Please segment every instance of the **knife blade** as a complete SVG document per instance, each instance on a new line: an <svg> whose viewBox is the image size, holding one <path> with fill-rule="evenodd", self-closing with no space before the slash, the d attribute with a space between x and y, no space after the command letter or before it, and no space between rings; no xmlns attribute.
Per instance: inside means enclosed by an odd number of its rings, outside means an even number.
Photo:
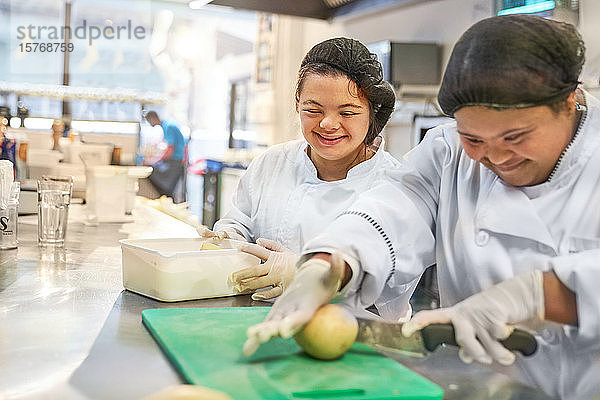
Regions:
<svg viewBox="0 0 600 400"><path fill-rule="evenodd" d="M423 357L436 349L439 345L444 344L458 346L456 342L454 327L451 323L443 324L431 324L407 338L402 335L401 330L403 324L384 321L358 318L359 330L356 341L368 345L376 350L399 352L412 356ZM507 339L499 341L510 351L518 351L527 356L534 354L537 349L537 343L535 337L530 333L520 329L515 329Z"/></svg>

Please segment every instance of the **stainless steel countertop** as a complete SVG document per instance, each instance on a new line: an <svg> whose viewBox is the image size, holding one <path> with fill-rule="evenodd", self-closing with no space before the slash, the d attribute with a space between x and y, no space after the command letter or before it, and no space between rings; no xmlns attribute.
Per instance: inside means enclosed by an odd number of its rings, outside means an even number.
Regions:
<svg viewBox="0 0 600 400"><path fill-rule="evenodd" d="M65 249L38 249L35 225L19 224L19 246L17 250L0 251L0 399L137 399L168 386L183 382L141 323L141 311L148 308L263 306L269 303L251 301L250 296L243 296L174 303L163 303L123 290L121 272L121 253L118 240L136 237L194 237L196 232L191 227L146 206L138 206L135 211L135 222L123 224L102 224L96 227L69 223ZM463 364L458 360L455 349L440 349L426 359L415 359L395 355L391 356L444 388L448 399L549 399L542 392L524 386L484 366Z"/></svg>

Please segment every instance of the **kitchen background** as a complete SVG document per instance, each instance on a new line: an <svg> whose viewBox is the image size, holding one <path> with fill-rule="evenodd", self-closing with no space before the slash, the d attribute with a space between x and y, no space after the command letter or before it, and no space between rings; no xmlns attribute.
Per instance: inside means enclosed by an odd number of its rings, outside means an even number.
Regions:
<svg viewBox="0 0 600 400"><path fill-rule="evenodd" d="M0 0L0 77L0 112L6 119L5 136L28 143L21 177L31 177L51 171L84 175L78 144L119 147L119 163L130 165L160 151L162 130L143 121L143 110L156 110L161 117L176 120L188 142L188 172L177 201L187 200L191 210L208 226L227 210L231 195L248 162L267 146L300 137L293 95L297 70L304 53L317 42L333 36L350 36L367 44L383 58L387 74L396 87L398 100L392 119L384 131L387 150L399 158L416 144L425 130L445 120L435 105L436 90L452 46L468 25L506 9L520 7L577 25L587 45L587 60L582 78L585 89L598 91L600 72L600 2L593 0L543 1L531 0L309 0L300 2L215 0L208 4L204 1L160 0L101 1L87 0ZM143 29L143 37L108 39L72 38L73 52L25 52L22 46L34 41L40 27L63 26L68 16L72 27L126 27ZM50 128L55 117L72 121L61 143L68 148L61 163L50 152ZM398 70L410 71L400 77Z"/></svg>

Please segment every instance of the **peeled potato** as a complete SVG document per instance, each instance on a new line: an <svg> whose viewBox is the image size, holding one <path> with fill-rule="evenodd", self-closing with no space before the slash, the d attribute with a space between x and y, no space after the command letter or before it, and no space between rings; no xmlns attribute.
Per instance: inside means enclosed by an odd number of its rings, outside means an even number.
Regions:
<svg viewBox="0 0 600 400"><path fill-rule="evenodd" d="M206 241L202 243L200 250L218 250L222 249L220 246Z"/></svg>
<svg viewBox="0 0 600 400"><path fill-rule="evenodd" d="M304 328L294 336L297 343L303 348L306 353L314 358L325 360L332 360L340 357L353 345L358 333L358 323L355 317L347 310L341 306L333 304L327 304L317 310L313 317Z"/></svg>
<svg viewBox="0 0 600 400"><path fill-rule="evenodd" d="M222 392L201 386L187 385L178 385L169 387L146 397L142 400L233 400L230 396Z"/></svg>

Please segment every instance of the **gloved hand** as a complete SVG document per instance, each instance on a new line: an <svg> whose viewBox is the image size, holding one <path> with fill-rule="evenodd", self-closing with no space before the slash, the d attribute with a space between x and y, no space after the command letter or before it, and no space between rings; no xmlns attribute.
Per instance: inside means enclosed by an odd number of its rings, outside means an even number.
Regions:
<svg viewBox="0 0 600 400"><path fill-rule="evenodd" d="M426 326L433 323L446 323L450 322L454 325L456 340L460 347L459 356L465 363L470 363L474 360L484 364L490 364L494 360L503 365L511 365L515 359L515 355L504 347L499 341L507 338L512 332L514 328L512 324L534 319L542 320L544 316L543 276L541 270L529 273L517 276L502 282L467 298L451 307L419 312L410 321L403 325L402 330L403 335L407 337Z"/></svg>
<svg viewBox="0 0 600 400"><path fill-rule="evenodd" d="M311 259L302 264L299 268L294 279L290 285L277 300L263 322L248 328L247 333L248 339L244 345L243 352L247 356L253 354L259 346L274 337L280 336L285 338L293 336L297 332L309 321L316 310L321 306L329 302L335 295L340 288L345 267L345 263L340 254L334 253L331 258L331 263L320 259Z"/></svg>
<svg viewBox="0 0 600 400"><path fill-rule="evenodd" d="M196 227L197 232L201 237L206 239L210 238L214 238L218 240L229 239L244 241L246 241L245 237L238 232L238 231L233 228L229 227L224 228L216 232L214 232L204 225L201 225Z"/></svg>
<svg viewBox="0 0 600 400"><path fill-rule="evenodd" d="M298 259L297 255L279 243L268 239L261 238L257 240L257 244L245 244L240 246L238 250L254 255L265 262L234 272L231 277L232 281L236 284L235 289L238 293L252 291L272 286L272 288L252 294L252 299L257 300L264 300L273 298L279 296L290 284L294 276Z"/></svg>

